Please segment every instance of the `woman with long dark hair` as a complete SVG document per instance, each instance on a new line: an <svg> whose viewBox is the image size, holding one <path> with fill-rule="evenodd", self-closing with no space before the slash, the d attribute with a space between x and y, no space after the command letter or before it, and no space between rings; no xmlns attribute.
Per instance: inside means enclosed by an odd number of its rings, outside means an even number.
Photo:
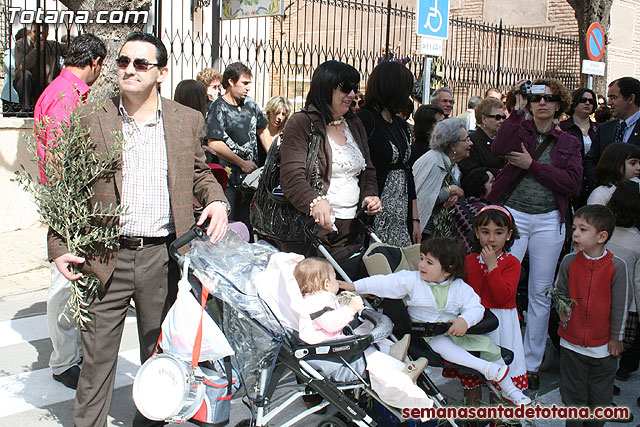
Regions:
<svg viewBox="0 0 640 427"><path fill-rule="evenodd" d="M355 218L356 212L360 206L365 207L368 214L377 215L382 208L378 193L375 170L370 159L366 132L360 120L349 110L359 87L360 76L356 69L345 63L332 60L320 65L314 72L304 109L292 115L283 133L281 170L280 174L282 191L289 201L300 211L315 218L317 234L330 253L356 241L359 231ZM323 141L317 153L317 160L321 181L321 191L314 189L305 178L306 163L311 129L311 122ZM299 245L288 249L305 253L309 245Z"/></svg>
<svg viewBox="0 0 640 427"><path fill-rule="evenodd" d="M415 111L413 119L414 123L413 135L414 139L411 148L411 154L409 162L411 166L424 154L429 150L429 139L434 126L440 121L445 120L444 112L441 107L433 104L425 104L427 105L422 105Z"/></svg>
<svg viewBox="0 0 640 427"><path fill-rule="evenodd" d="M403 64L393 61L384 61L374 68L368 80L365 95L365 105L357 113L367 131L370 156L376 171L378 190L383 206L390 206L375 217L374 224L375 233L385 242L392 245L404 247L421 241L414 182L409 160L411 153L411 135L406 123L398 114L406 110L413 83L413 75Z"/></svg>

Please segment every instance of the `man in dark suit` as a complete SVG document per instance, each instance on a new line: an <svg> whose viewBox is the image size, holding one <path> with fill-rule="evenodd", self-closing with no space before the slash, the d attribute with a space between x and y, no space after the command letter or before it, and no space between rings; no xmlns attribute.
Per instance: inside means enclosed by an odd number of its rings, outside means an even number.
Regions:
<svg viewBox="0 0 640 427"><path fill-rule="evenodd" d="M205 165L201 142L204 135L204 122L202 114L160 96L156 87L167 77L167 50L159 39L149 34L132 33L128 37L117 59L117 76L121 94L102 107L90 103L86 108L92 112L81 122L91 130L89 136L100 152L113 143L112 131L122 131L125 142L121 165L114 178L100 180L94 184L95 197L92 203L127 206L130 214L120 218L121 239L119 249L92 252L84 259L68 253L61 238L50 230L48 245L49 254L62 274L70 280L78 278L69 271L69 264L82 265L83 273L94 273L101 281L100 289L88 304L89 318L82 332L84 358L76 393L74 421L76 427L105 427L113 390L120 341L130 300L135 300L141 362L145 362L152 354L160 333L162 321L176 297L178 276L177 265L169 259L168 246L175 236L186 233L193 222L193 196L204 206L199 224L207 218L211 220L207 233L213 242L218 240L226 233L228 204L221 188ZM149 421L138 412L133 421L134 426L164 425Z"/></svg>
<svg viewBox="0 0 640 427"><path fill-rule="evenodd" d="M591 184L595 184L595 168L602 153L607 146L614 142L625 142L640 146L640 100L640 81L632 77L622 77L610 83L607 94L608 105L615 120L601 124L596 133L589 152L586 156L584 164L587 178Z"/></svg>

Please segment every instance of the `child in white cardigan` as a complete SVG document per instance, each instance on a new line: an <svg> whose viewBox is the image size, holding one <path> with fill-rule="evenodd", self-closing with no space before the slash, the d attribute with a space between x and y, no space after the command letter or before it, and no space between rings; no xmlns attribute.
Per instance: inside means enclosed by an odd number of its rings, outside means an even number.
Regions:
<svg viewBox="0 0 640 427"><path fill-rule="evenodd" d="M387 298L399 299L406 298L407 309L411 318L418 322L446 322L451 324L447 334L433 337L424 337L432 349L448 361L471 368L483 374L488 380L496 382L500 385L503 395L517 405L529 405L532 401L518 389L507 374L509 369L502 359L500 349L487 334L480 335L466 334L467 329L481 321L485 310L473 289L460 278L465 275L465 258L462 248L455 239L448 237L433 237L422 242L420 249L419 271L402 271L386 275L378 275L356 281L352 285L341 281L340 286L344 289L354 291L359 294L371 294ZM472 356L469 351L480 351L481 357Z"/></svg>

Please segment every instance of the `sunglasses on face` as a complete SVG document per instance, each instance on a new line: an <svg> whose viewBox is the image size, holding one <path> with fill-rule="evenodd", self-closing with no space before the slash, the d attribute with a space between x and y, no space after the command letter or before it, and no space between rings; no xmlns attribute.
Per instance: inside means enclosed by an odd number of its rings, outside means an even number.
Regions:
<svg viewBox="0 0 640 427"><path fill-rule="evenodd" d="M546 103L547 102L558 102L562 99L559 95L549 94L545 94L543 95L532 95L529 97L529 101L532 102L537 103L544 99Z"/></svg>
<svg viewBox="0 0 640 427"><path fill-rule="evenodd" d="M500 120L504 120L508 117L506 115L502 114L496 114L494 115L487 115L487 117L494 118L494 119L499 121Z"/></svg>
<svg viewBox="0 0 640 427"><path fill-rule="evenodd" d="M338 89L343 92L343 93L348 94L353 90L356 94L359 90L359 83L342 82L338 84Z"/></svg>
<svg viewBox="0 0 640 427"><path fill-rule="evenodd" d="M364 100L355 101L355 100L351 102L351 107L355 107L357 104L360 108L361 107L364 105Z"/></svg>
<svg viewBox="0 0 640 427"><path fill-rule="evenodd" d="M133 60L133 66L136 71L147 71L150 67L159 65L156 63L150 63L147 59L137 58ZM128 57L123 55L116 59L117 66L122 69L126 69L129 65L131 63L131 59Z"/></svg>
<svg viewBox="0 0 640 427"><path fill-rule="evenodd" d="M593 98L589 98L583 97L578 100L578 103L588 103L594 106L596 106L596 102Z"/></svg>

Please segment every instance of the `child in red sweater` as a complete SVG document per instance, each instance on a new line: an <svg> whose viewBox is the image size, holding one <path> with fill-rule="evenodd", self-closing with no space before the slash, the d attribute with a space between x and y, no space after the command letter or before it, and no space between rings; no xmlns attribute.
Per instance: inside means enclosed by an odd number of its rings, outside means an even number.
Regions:
<svg viewBox="0 0 640 427"><path fill-rule="evenodd" d="M467 282L481 298L482 305L492 311L499 320L499 327L489 334L496 344L514 352L514 358L510 366L509 374L514 385L520 390L527 390L526 366L519 320L516 308L516 296L521 267L517 258L507 252L519 236L517 228L509 211L502 206L490 205L480 210L475 219L473 236L471 238L471 245L474 252L466 257L466 276ZM480 398L480 390L472 380L465 387L477 390L466 394L472 403ZM509 392L505 397L509 399Z"/></svg>
<svg viewBox="0 0 640 427"><path fill-rule="evenodd" d="M561 375L560 393L565 406L587 406L591 408L611 406L617 359L621 352L627 311L631 300L631 291L628 286L626 263L604 248L614 230L616 219L609 209L601 205L586 205L575 212L573 224L573 243L578 252L566 255L561 262L553 294L553 302L561 321L558 331L561 349L560 369ZM582 426L582 420L566 421L566 426ZM603 426L605 421L593 421L588 425Z"/></svg>

